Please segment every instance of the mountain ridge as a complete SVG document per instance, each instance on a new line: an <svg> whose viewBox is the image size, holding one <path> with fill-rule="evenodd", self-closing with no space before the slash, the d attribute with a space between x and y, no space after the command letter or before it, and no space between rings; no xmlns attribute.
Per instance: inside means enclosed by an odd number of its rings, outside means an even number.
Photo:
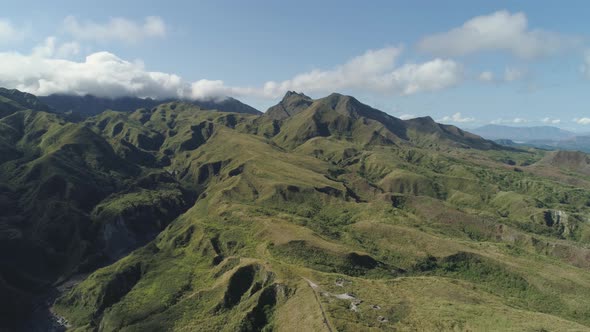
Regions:
<svg viewBox="0 0 590 332"><path fill-rule="evenodd" d="M279 116L221 112L185 102L174 101L128 112L106 111L78 122L62 114L24 109L0 118L0 278L0 323L14 328L33 317L45 329L58 318L72 329L96 331L197 329L202 331L233 330L343 330L455 328L460 323L478 331L493 328L580 330L589 328L590 268L590 228L584 218L589 212L590 190L586 155L551 155L542 150L505 148L453 126L439 124L429 117L403 121L364 104L350 96L335 94L311 101L303 95L290 92ZM55 288L67 280L71 288Z"/></svg>
<svg viewBox="0 0 590 332"><path fill-rule="evenodd" d="M150 109L160 104L177 101L187 102L206 109L217 109L223 112L231 112L253 114L261 114L261 112L233 98L229 97L216 100L186 100L173 98L160 100L148 98L129 97L109 98L105 98L88 95L81 96L75 95L68 95L54 94L49 96L39 97L40 100L61 113L69 113L82 119L99 114L107 109L124 112L132 112L140 108L146 108Z"/></svg>
<svg viewBox="0 0 590 332"><path fill-rule="evenodd" d="M549 126L519 127L500 125L490 124L471 130L475 133L483 137L494 140L499 139L509 139L515 141L530 141L553 140L561 140L570 138L576 135L574 133L557 127Z"/></svg>
<svg viewBox="0 0 590 332"><path fill-rule="evenodd" d="M281 130L274 134L279 135L274 140L292 146L315 136L329 136L333 133L355 136L353 131L365 136L362 142L367 143L381 141L387 144L403 141L421 144L425 144L416 138L421 135L427 134L431 136L429 144L434 144L437 139L449 142L455 142L464 146L476 146L480 148L500 148L495 143L484 140L480 137L466 132L454 126L438 124L430 117L406 120L399 119L362 103L353 97L334 93L326 97L314 100L306 96L292 92L288 92L280 103L270 108L265 115L274 120L282 121ZM279 110L283 110L293 98L306 102L303 106L299 103L291 110L287 109L279 119L275 113ZM294 142L289 143L285 136L291 137L303 135ZM297 126L289 133L282 128L291 126ZM369 132L359 133L369 126L373 126Z"/></svg>
<svg viewBox="0 0 590 332"><path fill-rule="evenodd" d="M525 127L517 127L490 125L488 126L475 129L472 131L477 133L502 145L523 148L532 147L549 150L563 150L578 151L590 153L590 136L583 134L577 134L560 128L549 126Z"/></svg>

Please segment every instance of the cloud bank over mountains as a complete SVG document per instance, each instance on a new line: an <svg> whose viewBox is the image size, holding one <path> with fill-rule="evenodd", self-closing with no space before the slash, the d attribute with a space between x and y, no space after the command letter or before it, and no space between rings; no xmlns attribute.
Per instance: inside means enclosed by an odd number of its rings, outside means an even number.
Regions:
<svg viewBox="0 0 590 332"><path fill-rule="evenodd" d="M369 50L362 54L351 59L345 63L328 70L318 69L296 75L290 79L282 81L268 81L260 87L233 87L227 86L221 81L201 80L192 84L192 97L199 98L208 95L254 96L265 98L276 98L291 90L302 91L309 93L322 93L350 89L384 94L407 95L427 91L435 91L453 86L461 82L463 77L463 69L461 65L451 60L437 59L417 64L409 63L397 66L396 61L403 51L402 47L388 47L376 50Z"/></svg>
<svg viewBox="0 0 590 332"><path fill-rule="evenodd" d="M318 68L296 74L285 80L271 80L255 85L235 86L221 80L206 78L191 81L177 74L151 70L142 60L124 59L110 51L88 52L88 44L103 49L111 42L131 46L144 42L165 38L172 30L160 16L149 16L135 20L115 16L101 23L69 16L62 21L56 34L48 37L28 53L0 50L0 86L17 89L39 95L60 94L92 95L103 97L135 96L139 97L197 99L220 99L228 96L275 100L291 90L315 94L350 91L385 96L403 96L449 89L465 82L496 85L522 81L533 86L534 75L526 65L531 59L556 55L571 50L578 50L581 56L580 75L590 79L590 50L584 54L583 40L579 37L531 27L525 14L499 11L487 15L475 17L447 31L426 36L409 50L400 45L368 50L342 63L326 68ZM516 67L506 64L503 71L497 68L474 73L463 65L460 57L478 53L497 53L503 53L519 63ZM0 18L0 45L26 39L28 27L15 25L12 21ZM479 122L475 118L456 112L439 119L444 122L457 123ZM524 123L530 120L517 118L508 120L498 119L491 122L499 123ZM572 120L578 124L590 124L587 116ZM544 117L542 123L557 124L562 120ZM408 61L416 55L420 61ZM404 114L408 119L414 115Z"/></svg>
<svg viewBox="0 0 590 332"><path fill-rule="evenodd" d="M43 44L38 46L28 55L12 52L0 52L0 85L10 87L40 95L46 95L55 93L70 94L92 94L97 96L116 97L130 95L141 97L166 98L171 97L199 99L218 98L228 96L252 96L262 98L276 98L290 90L305 91L310 93L331 92L346 89L352 89L386 94L405 95L426 91L435 91L453 86L461 82L463 75L462 66L454 61L437 58L428 62L396 65L396 60L403 51L402 47L390 47L369 51L331 69L326 70L318 69L296 75L290 79L278 82L269 81L260 86L243 87L226 85L223 81L204 79L192 82L182 79L179 75L148 70L141 61L128 61L108 52L99 52L88 55L84 60L79 62L60 57L79 53L79 45L75 42L59 44L54 37L49 37Z"/></svg>

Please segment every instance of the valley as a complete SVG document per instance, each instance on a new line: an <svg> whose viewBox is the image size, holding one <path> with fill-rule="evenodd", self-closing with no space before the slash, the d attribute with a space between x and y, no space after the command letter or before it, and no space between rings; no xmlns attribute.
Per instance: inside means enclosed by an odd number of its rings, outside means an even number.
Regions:
<svg viewBox="0 0 590 332"><path fill-rule="evenodd" d="M215 102L203 103L169 100L122 111L107 110L76 118L47 106L33 95L14 90L2 90L0 105L0 313L6 328L17 328L29 320L36 298L73 277L78 279L56 297L49 309L66 320L71 331L375 331L480 330L590 331L590 159L583 152L551 152L530 147L507 147L429 117L401 120L338 92L316 100L293 90L263 114L246 105L228 111Z"/></svg>

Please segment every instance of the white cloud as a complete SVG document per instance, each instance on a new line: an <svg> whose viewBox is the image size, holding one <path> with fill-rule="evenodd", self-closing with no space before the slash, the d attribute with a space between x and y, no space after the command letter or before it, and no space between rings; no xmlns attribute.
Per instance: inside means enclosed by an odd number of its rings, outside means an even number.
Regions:
<svg viewBox="0 0 590 332"><path fill-rule="evenodd" d="M154 16L147 16L142 23L119 17L111 18L107 23L97 23L90 21L80 22L76 17L68 16L63 23L62 30L77 40L89 40L103 42L114 40L132 43L138 42L148 38L158 37L162 37L166 35L166 24L160 17Z"/></svg>
<svg viewBox="0 0 590 332"><path fill-rule="evenodd" d="M512 123L519 124L525 123L528 122L527 120L523 118L517 118L519 117L512 119Z"/></svg>
<svg viewBox="0 0 590 332"><path fill-rule="evenodd" d="M412 119L418 117L412 114L403 114L398 117L403 120L407 120Z"/></svg>
<svg viewBox="0 0 590 332"><path fill-rule="evenodd" d="M529 29L526 15L520 12L513 14L505 10L495 12L489 15L475 17L467 21L461 26L446 32L436 34L423 38L418 44L418 48L425 51L443 55L465 55L485 51L505 51L521 58L530 58L555 54L565 48L576 46L580 42L578 38L559 34L554 32L538 29Z"/></svg>
<svg viewBox="0 0 590 332"><path fill-rule="evenodd" d="M520 70L515 68L506 68L504 74L504 81L509 82L515 81L521 79L524 75L523 71Z"/></svg>
<svg viewBox="0 0 590 332"><path fill-rule="evenodd" d="M80 45L76 42L70 42L58 44L56 37L52 36L47 37L43 43L33 48L32 55L38 57L44 57L48 58L52 57L61 58L67 58L71 56L76 55L80 52Z"/></svg>
<svg viewBox="0 0 590 332"><path fill-rule="evenodd" d="M575 118L574 121L575 122L578 124L585 125L589 125L590 123L590 118L586 117L582 117L584 118Z"/></svg>
<svg viewBox="0 0 590 332"><path fill-rule="evenodd" d="M526 71L519 69L511 67L506 67L504 71L503 75L498 75L498 78L493 72L489 71L485 71L479 74L477 77L478 80L485 83L494 83L498 84L503 83L507 83L523 79L526 75Z"/></svg>
<svg viewBox="0 0 590 332"><path fill-rule="evenodd" d="M221 97L235 95L236 91L233 90L239 90L239 88L231 88L224 85L223 81L219 80L212 80L202 79L192 83L190 91L190 97L194 99L205 99L213 97ZM244 91L239 91L242 93L247 95L248 93Z"/></svg>
<svg viewBox="0 0 590 332"><path fill-rule="evenodd" d="M61 44L56 51L55 56L60 57L67 58L74 55L78 55L80 52L80 46L77 42L71 41L73 42L69 42Z"/></svg>
<svg viewBox="0 0 590 332"><path fill-rule="evenodd" d="M15 27L10 20L0 18L0 44L21 40L25 37L26 33L26 29L20 28Z"/></svg>
<svg viewBox="0 0 590 332"><path fill-rule="evenodd" d="M527 119L516 117L517 118L507 119L501 118L494 120L489 123L493 124L523 124L529 122Z"/></svg>
<svg viewBox="0 0 590 332"><path fill-rule="evenodd" d="M462 80L463 72L462 66L451 60L436 59L422 64L407 64L392 72L389 79L386 78L387 84L387 88L393 90L400 90L405 95L411 94L424 91L434 91L443 89L454 86Z"/></svg>
<svg viewBox="0 0 590 332"><path fill-rule="evenodd" d="M273 81L266 82L262 88L228 88L218 82L214 83L218 90L225 91L230 90L236 95L257 95L269 98L275 98L290 90L301 91L308 93L326 93L345 90L357 90L389 94L408 95L420 92L441 90L455 85L463 80L463 69L461 65L451 60L435 59L424 63L416 64L411 63L396 67L394 63L403 49L395 47L389 47L381 49L368 51L331 70L322 70L318 69L297 75L291 79L279 82Z"/></svg>
<svg viewBox="0 0 590 332"><path fill-rule="evenodd" d="M0 54L0 85L42 95L55 93L88 94L113 97L127 95L161 98L172 97L202 99L230 96L238 97L247 96L263 98L276 98L282 96L286 91L293 90L309 93L326 93L345 90L365 91L378 93L404 95L447 88L458 84L463 78L462 66L450 60L435 59L424 63L396 66L395 62L402 50L394 47L368 51L331 70L315 70L297 75L291 79L279 82L271 81L257 87L228 86L223 81L203 79L193 82L186 81L177 75L159 72L148 71L141 61L126 61L109 52L100 52L88 55L84 60L79 62L64 59L79 52L79 45L75 42L59 44L55 37L48 37L44 43L34 48L30 55L6 52Z"/></svg>
<svg viewBox="0 0 590 332"><path fill-rule="evenodd" d="M474 122L476 118L470 117L463 117L461 113L457 112L451 116L446 116L436 121L441 122L448 122L461 123L465 123Z"/></svg>
<svg viewBox="0 0 590 332"><path fill-rule="evenodd" d="M494 74L490 71L485 71L479 74L478 79L479 80L483 82L494 82L495 78L494 79Z"/></svg>
<svg viewBox="0 0 590 332"><path fill-rule="evenodd" d="M548 124L558 124L562 121L559 119L555 119L548 117L546 117L542 119L542 122Z"/></svg>
<svg viewBox="0 0 590 332"><path fill-rule="evenodd" d="M184 84L179 76L158 72L146 71L141 63L125 61L108 52L100 52L89 55L81 62L45 57L47 50L37 50L38 54L27 56L16 53L0 53L0 86L5 86L40 95L46 95L54 93L81 94L93 94L99 96L115 97L129 95L144 97L155 97L162 98L183 95Z"/></svg>

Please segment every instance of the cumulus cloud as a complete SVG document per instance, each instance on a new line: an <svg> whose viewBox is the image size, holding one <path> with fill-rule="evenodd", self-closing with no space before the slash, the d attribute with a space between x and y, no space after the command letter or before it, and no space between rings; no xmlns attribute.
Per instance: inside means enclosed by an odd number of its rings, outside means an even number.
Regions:
<svg viewBox="0 0 590 332"><path fill-rule="evenodd" d="M264 97L274 98L281 95L290 90L303 91L307 93L340 91L350 89L388 94L408 95L420 92L441 90L455 85L463 80L463 69L461 65L452 60L436 59L427 62L416 64L412 63L396 66L395 63L402 49L397 47L389 47L376 50L370 50L359 56L353 58L347 62L330 70L322 70L318 69L296 75L291 79L279 82L275 81L266 82L261 89L251 88L229 88L234 94L241 95L255 94ZM219 91L227 91L228 88L218 82L214 82L216 87Z"/></svg>
<svg viewBox="0 0 590 332"><path fill-rule="evenodd" d="M520 70L515 68L506 68L505 72L504 73L504 79L506 82L510 82L515 81L521 79L524 75L523 71Z"/></svg>
<svg viewBox="0 0 590 332"><path fill-rule="evenodd" d="M561 123L561 121L560 119L556 119L548 117L546 117L542 119L542 122L548 124L557 124Z"/></svg>
<svg viewBox="0 0 590 332"><path fill-rule="evenodd" d="M87 40L103 42L114 40L132 43L138 42L148 38L158 37L162 37L166 35L166 24L160 17L154 16L149 16L145 18L143 22L137 22L125 18L115 17L104 23L98 23L91 21L80 22L75 16L69 16L64 19L62 27L63 32L78 40Z"/></svg>
<svg viewBox="0 0 590 332"><path fill-rule="evenodd" d="M478 76L478 80L484 82L494 82L495 79L494 74L490 71L485 71L479 74L481 75Z"/></svg>
<svg viewBox="0 0 590 332"><path fill-rule="evenodd" d="M462 70L462 66L451 60L436 59L422 64L407 64L392 72L391 77L388 82L388 88L392 90L400 90L405 95L411 94L424 91L434 91L444 89L455 85L461 81L463 75Z"/></svg>
<svg viewBox="0 0 590 332"><path fill-rule="evenodd" d="M467 21L461 26L446 32L436 34L423 38L418 44L418 48L424 51L447 56L465 55L483 51L505 51L521 58L531 58L555 54L566 48L576 46L581 42L578 38L540 29L529 29L526 15L522 13L511 13L504 10L495 12L489 15L475 17Z"/></svg>
<svg viewBox="0 0 590 332"><path fill-rule="evenodd" d="M497 75L490 71L485 71L479 74L477 77L478 80L485 83L497 83L495 84L513 82L525 78L526 74L526 71L516 68L511 67L507 67L504 71L503 75Z"/></svg>
<svg viewBox="0 0 590 332"><path fill-rule="evenodd" d="M589 125L590 123L590 118L586 117L582 117L584 118L575 118L574 121L575 122L578 124L585 125Z"/></svg>
<svg viewBox="0 0 590 332"><path fill-rule="evenodd" d="M33 48L32 55L36 57L48 57L67 58L71 56L76 55L80 52L80 45L76 42L71 42L63 43L59 44L56 37L52 36L47 37L43 43Z"/></svg>
<svg viewBox="0 0 590 332"><path fill-rule="evenodd" d="M329 70L315 70L297 75L291 79L283 81L270 81L260 86L249 87L229 86L220 80L203 79L193 82L186 81L177 75L147 70L142 62L124 60L109 52L100 52L88 55L82 62L67 60L63 58L78 53L80 48L76 42L59 43L55 37L49 37L28 55L6 52L0 54L0 86L12 87L39 95L45 95L54 93L83 94L112 97L128 95L143 97L166 98L171 97L201 99L221 98L227 96L239 97L248 96L263 98L277 98L290 90L303 91L307 93L325 93L344 90L354 90L388 94L404 95L427 91L434 91L454 86L462 80L463 75L462 66L451 60L436 59L423 63L412 63L396 66L395 63L402 49L393 47L369 51Z"/></svg>
<svg viewBox="0 0 590 332"><path fill-rule="evenodd" d="M407 120L412 119L418 117L412 114L403 114L398 117L403 120Z"/></svg>
<svg viewBox="0 0 590 332"><path fill-rule="evenodd" d="M523 118L517 117L516 118L508 119L500 118L492 121L489 123L496 124L523 124L528 122L528 120Z"/></svg>
<svg viewBox="0 0 590 332"><path fill-rule="evenodd" d="M250 89L234 88L225 86L223 81L219 80L213 80L201 79L201 80L191 83L189 95L191 99L199 99L218 98L226 96L239 95L243 95L256 94L256 91L245 91Z"/></svg>
<svg viewBox="0 0 590 332"><path fill-rule="evenodd" d="M16 53L0 53L0 86L12 87L39 95L46 95L55 93L76 94L82 95L87 94L112 97L132 95L142 97L151 97L162 98L183 96L184 84L179 76L158 72L146 71L142 63L138 62L128 62L108 52L100 52L89 55L81 62L45 57L46 50L37 49L37 53L27 56Z"/></svg>
<svg viewBox="0 0 590 332"><path fill-rule="evenodd" d="M20 40L24 38L26 33L24 28L18 28L13 25L11 21L6 19L0 18L0 44L5 43L12 42Z"/></svg>
<svg viewBox="0 0 590 332"><path fill-rule="evenodd" d="M461 123L465 123L474 122L476 118L470 117L463 117L460 111L450 116L446 116L436 121L441 122L446 122Z"/></svg>
<svg viewBox="0 0 590 332"><path fill-rule="evenodd" d="M528 122L529 121L523 118L517 118L519 117L512 119L512 123L519 124Z"/></svg>

